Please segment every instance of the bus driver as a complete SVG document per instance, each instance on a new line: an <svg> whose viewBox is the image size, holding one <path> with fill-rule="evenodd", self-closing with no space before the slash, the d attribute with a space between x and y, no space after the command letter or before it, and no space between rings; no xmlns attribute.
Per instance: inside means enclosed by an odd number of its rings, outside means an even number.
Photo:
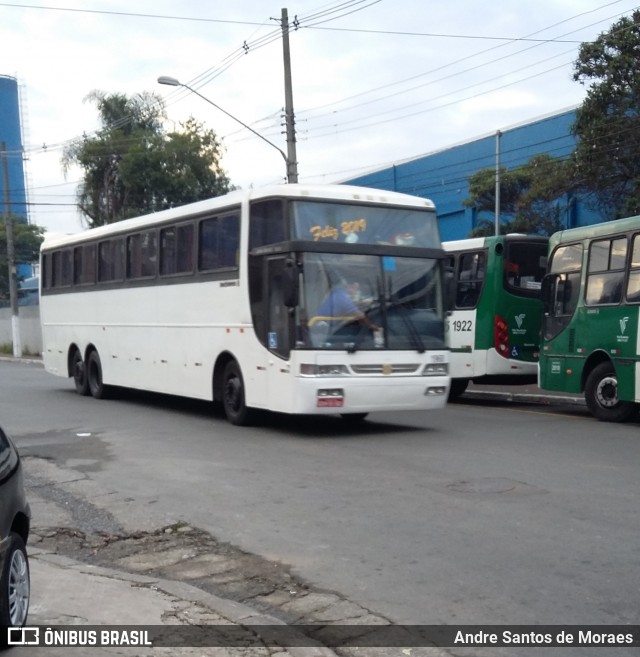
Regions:
<svg viewBox="0 0 640 657"><path fill-rule="evenodd" d="M379 331L379 327L371 321L367 315L359 308L355 300L359 294L360 286L357 281L346 282L341 278L330 290L320 304L315 315L309 320L309 327L313 337L322 335L324 339L334 330L348 323L356 321L365 326L374 333Z"/></svg>

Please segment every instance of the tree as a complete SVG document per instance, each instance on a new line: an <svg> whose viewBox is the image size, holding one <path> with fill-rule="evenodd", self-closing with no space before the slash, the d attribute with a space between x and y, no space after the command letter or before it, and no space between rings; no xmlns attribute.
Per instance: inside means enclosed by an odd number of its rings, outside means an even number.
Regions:
<svg viewBox="0 0 640 657"><path fill-rule="evenodd" d="M86 98L97 105L102 126L95 136L76 139L63 153L63 167L66 173L72 165L77 165L85 171L78 192L78 204L88 226L93 227L223 194L230 190L229 180L220 165L222 147L214 132L206 129L191 117L182 127L182 131L165 132L163 125L166 114L162 99L154 94L143 93L131 97L95 91Z"/></svg>
<svg viewBox="0 0 640 657"><path fill-rule="evenodd" d="M40 245L43 240L44 228L25 223L23 217L10 217L13 221L13 235L15 259L15 263L34 263L38 261ZM9 301L9 286L8 267L7 246L6 225L4 218L0 223L0 300Z"/></svg>
<svg viewBox="0 0 640 657"><path fill-rule="evenodd" d="M542 153L533 157L525 164L510 170L500 168L500 217L508 216L512 218L507 221L502 220L500 224L500 233L518 232L528 234L550 235L562 227L562 216L571 202L573 186L570 164L564 161ZM486 211L495 214L495 168L488 168L479 171L469 179L469 187L470 197L463 202L465 206L472 207L478 212ZM491 235L495 232L495 218L481 219L471 234L472 237Z"/></svg>
<svg viewBox="0 0 640 657"><path fill-rule="evenodd" d="M581 190L591 195L598 207L609 219L640 213L640 103L640 71L637 65L640 55L640 11L635 11L632 16L622 18L593 42L586 42L581 45L578 58L574 64L574 80L584 84L591 83L585 99L577 112L573 132L579 139L575 154L576 174Z"/></svg>

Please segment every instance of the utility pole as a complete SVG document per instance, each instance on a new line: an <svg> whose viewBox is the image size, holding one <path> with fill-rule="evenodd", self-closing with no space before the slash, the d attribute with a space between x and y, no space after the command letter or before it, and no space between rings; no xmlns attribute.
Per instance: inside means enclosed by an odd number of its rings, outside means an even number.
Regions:
<svg viewBox="0 0 640 657"><path fill-rule="evenodd" d="M9 193L9 182L6 149L6 142L0 141L0 156L2 165L3 173L5 208L5 224L7 248L7 254L11 315L13 351L14 357L22 357L22 346L20 332L17 291L17 283L15 259L15 251L13 231L13 221L11 215L11 207Z"/></svg>
<svg viewBox="0 0 640 657"><path fill-rule="evenodd" d="M298 183L298 175L296 145L295 122L293 104L292 82L289 37L288 10L285 8L281 8L281 24L283 39L284 72L285 82L285 116L287 151L287 179L289 183Z"/></svg>

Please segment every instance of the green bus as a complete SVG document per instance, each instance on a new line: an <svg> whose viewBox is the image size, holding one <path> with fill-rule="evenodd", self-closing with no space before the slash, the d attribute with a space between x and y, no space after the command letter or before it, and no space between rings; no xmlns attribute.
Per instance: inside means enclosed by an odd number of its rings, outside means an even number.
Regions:
<svg viewBox="0 0 640 657"><path fill-rule="evenodd" d="M503 384L523 384L536 383L542 313L542 306L540 298L542 281L546 271L548 237L511 234L507 235L444 242L443 247L448 254L448 267L453 274L454 298L447 324L448 345L450 349L451 400L463 394L469 382Z"/></svg>
<svg viewBox="0 0 640 657"><path fill-rule="evenodd" d="M561 231L550 237L548 273L543 283L542 299L544 311L539 380L540 387L547 390L583 393L589 410L598 420L618 422L625 421L635 414L640 397L640 333L637 328L640 305L640 216Z"/></svg>

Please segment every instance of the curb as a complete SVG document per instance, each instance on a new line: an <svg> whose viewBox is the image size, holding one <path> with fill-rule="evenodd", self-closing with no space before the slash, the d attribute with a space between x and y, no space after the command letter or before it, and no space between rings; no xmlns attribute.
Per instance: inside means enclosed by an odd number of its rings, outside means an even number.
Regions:
<svg viewBox="0 0 640 657"><path fill-rule="evenodd" d="M183 601L203 606L234 624L246 627L254 625L263 626L279 625L295 628L281 620L238 602L220 597L183 582L130 573L106 567L83 563L62 555L30 546L29 558L43 562L53 567L65 570L73 570L86 576L98 576L120 581L139 587L148 587ZM286 652L294 657L337 657L335 652L319 643L312 645L312 640L306 639L305 647L287 647Z"/></svg>
<svg viewBox="0 0 640 657"><path fill-rule="evenodd" d="M41 358L29 357L23 357L17 358L12 356L4 355L0 357L0 362L9 362L28 365L38 365L42 366L43 362Z"/></svg>

